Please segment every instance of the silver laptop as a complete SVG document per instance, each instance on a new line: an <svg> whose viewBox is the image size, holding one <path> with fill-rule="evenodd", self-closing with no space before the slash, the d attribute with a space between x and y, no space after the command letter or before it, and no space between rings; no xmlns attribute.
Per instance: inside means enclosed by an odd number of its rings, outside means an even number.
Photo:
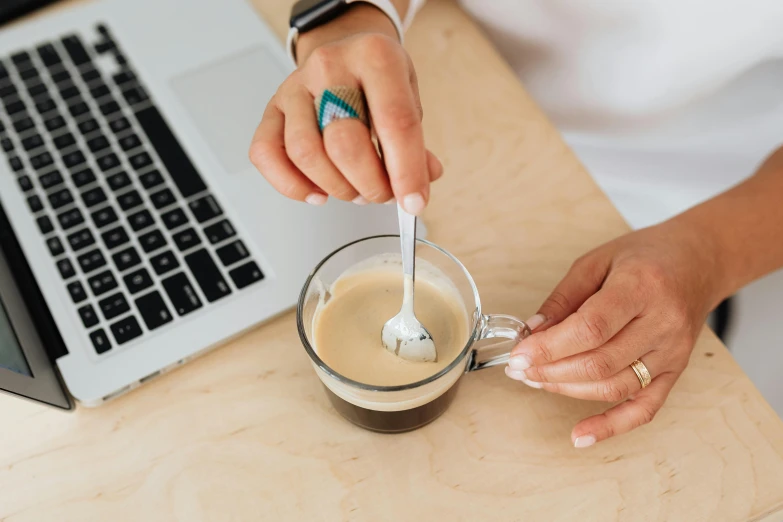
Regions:
<svg viewBox="0 0 783 522"><path fill-rule="evenodd" d="M248 143L270 97L291 69L279 41L244 0L110 0L67 9L0 31L0 241L0 389L68 409L74 399L94 407L292 307L308 271L324 256L342 244L364 236L395 232L396 218L393 206L360 207L335 201L320 209L285 200L270 188L247 160Z"/></svg>

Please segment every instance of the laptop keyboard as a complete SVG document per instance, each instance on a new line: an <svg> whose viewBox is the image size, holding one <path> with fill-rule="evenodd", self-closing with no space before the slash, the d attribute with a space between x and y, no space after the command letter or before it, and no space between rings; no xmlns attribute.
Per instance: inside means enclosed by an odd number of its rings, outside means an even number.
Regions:
<svg viewBox="0 0 783 522"><path fill-rule="evenodd" d="M264 275L189 158L106 25L99 24L94 36L84 38L73 33L0 59L0 99L5 112L0 111L0 147L17 178L20 194L24 197L96 352L100 354L177 322L176 320L260 281ZM97 61L111 59L119 69L105 78Z"/></svg>

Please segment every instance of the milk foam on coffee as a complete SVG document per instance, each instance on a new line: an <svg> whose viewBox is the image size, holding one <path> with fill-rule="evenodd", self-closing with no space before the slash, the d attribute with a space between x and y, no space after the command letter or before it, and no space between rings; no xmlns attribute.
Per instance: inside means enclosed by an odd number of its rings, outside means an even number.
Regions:
<svg viewBox="0 0 783 522"><path fill-rule="evenodd" d="M401 358L386 350L381 341L381 332L384 324L399 311L403 296L403 278L399 256L381 255L356 265L340 276L329 288L328 297L320 304L313 320L313 338L315 351L328 366L349 379L374 386L389 386L409 384L423 380L441 371L455 360L466 346L470 333L470 321L460 294L448 278L432 265L420 260L417 267L415 310L417 317L427 326L436 344L439 359L435 362L412 362ZM432 400L449 387L462 371L458 371L453 378L446 378L441 386L429 386L426 395ZM425 397L410 397L415 402L421 402ZM357 401L344 397L352 403ZM334 388L338 395L344 395Z"/></svg>

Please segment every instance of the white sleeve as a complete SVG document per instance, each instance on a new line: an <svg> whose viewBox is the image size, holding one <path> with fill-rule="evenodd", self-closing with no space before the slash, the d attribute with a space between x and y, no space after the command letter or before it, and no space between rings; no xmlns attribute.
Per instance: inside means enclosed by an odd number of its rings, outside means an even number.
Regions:
<svg viewBox="0 0 783 522"><path fill-rule="evenodd" d="M427 0L410 0L408 10L403 23L403 27L407 30L412 23L414 18L418 12L423 6Z"/></svg>

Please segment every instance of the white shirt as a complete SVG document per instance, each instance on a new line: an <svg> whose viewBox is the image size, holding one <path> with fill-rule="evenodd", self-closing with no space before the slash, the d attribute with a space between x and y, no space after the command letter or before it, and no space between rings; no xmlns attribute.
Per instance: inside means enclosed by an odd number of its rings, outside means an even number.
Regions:
<svg viewBox="0 0 783 522"><path fill-rule="evenodd" d="M765 156L783 143L783 0L459 0L463 8L479 22L537 102L547 112L598 183L634 227L656 223L722 191L750 175ZM426 1L412 0L413 13Z"/></svg>

